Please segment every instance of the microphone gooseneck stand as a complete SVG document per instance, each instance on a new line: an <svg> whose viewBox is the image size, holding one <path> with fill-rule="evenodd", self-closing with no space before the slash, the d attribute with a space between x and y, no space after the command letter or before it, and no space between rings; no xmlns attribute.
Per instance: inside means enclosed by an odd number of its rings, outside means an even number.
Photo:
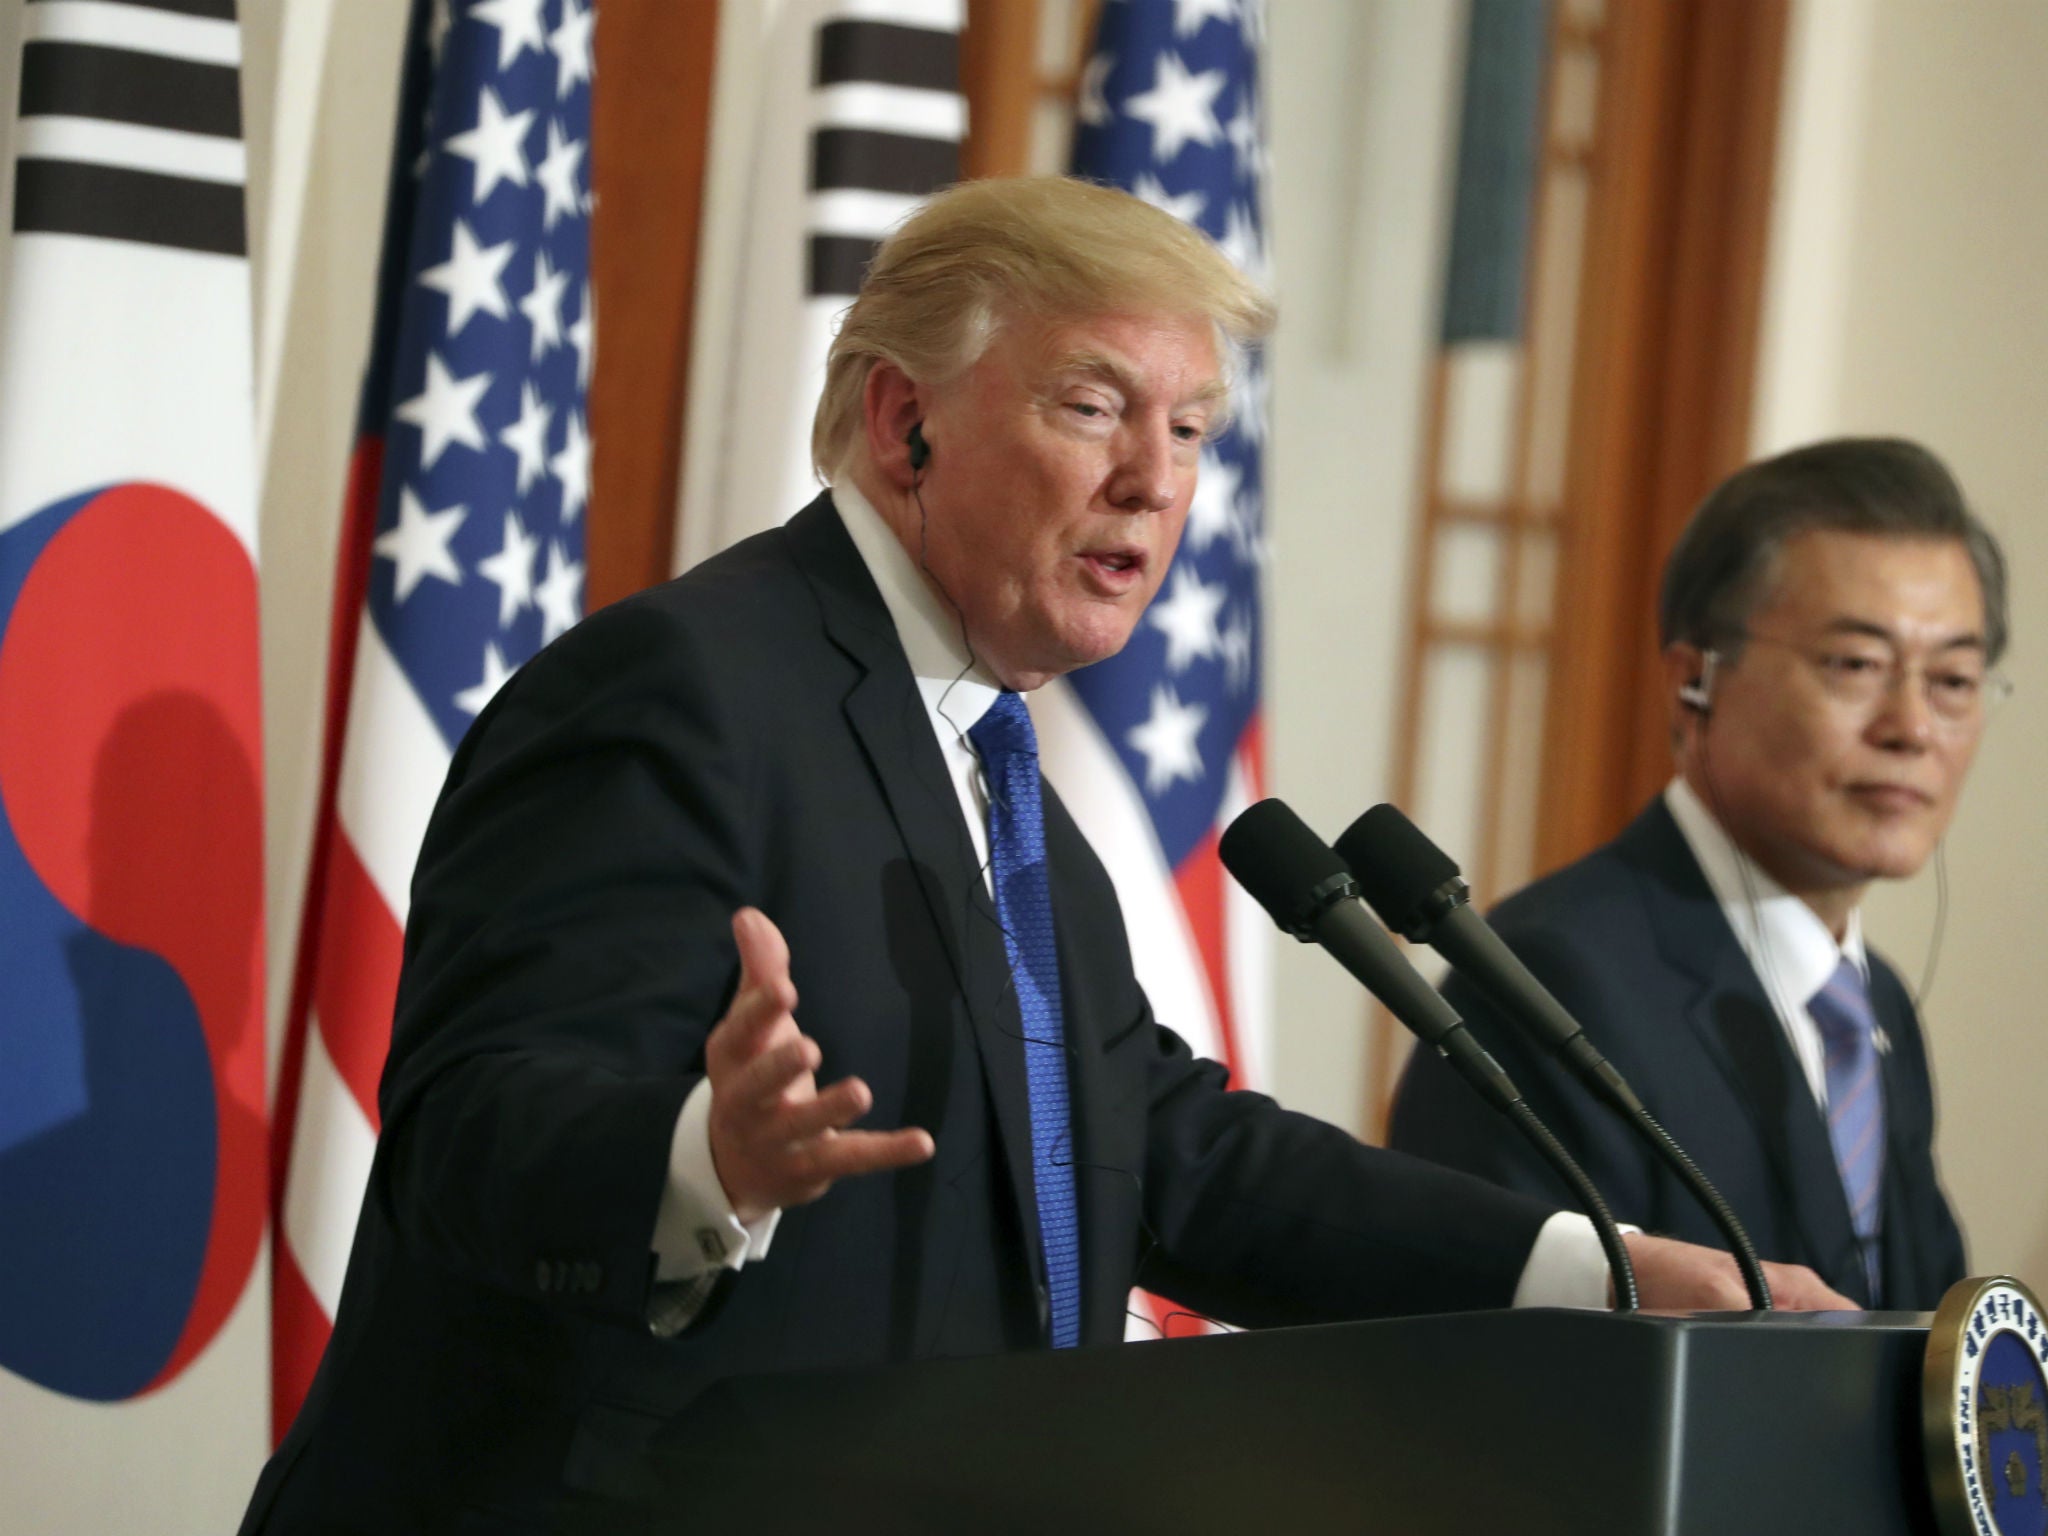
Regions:
<svg viewBox="0 0 2048 1536"><path fill-rule="evenodd" d="M1723 1196L1586 1036L1582 1026L1548 992L1469 903L1469 890L1454 862L1394 806L1381 804L1360 815L1337 841L1336 851L1358 881L1362 897L1388 926L1413 942L1427 942L1490 998L1509 1017L1525 1027L1600 1100L1633 1125L1708 1214L1729 1244L1755 1311L1773 1310L1771 1292L1754 1244Z"/></svg>
<svg viewBox="0 0 2048 1536"><path fill-rule="evenodd" d="M1437 1049L1482 1096L1510 1119L1572 1190L1595 1227L1612 1277L1615 1310L1626 1313L1640 1309L1634 1266L1610 1210L1596 1186L1525 1101L1507 1074L1466 1028L1457 1014L1405 959L1359 898L1357 883L1337 855L1281 801L1269 798L1243 811L1222 836L1219 853L1227 869L1268 912L1284 933L1321 945L1426 1045Z"/></svg>

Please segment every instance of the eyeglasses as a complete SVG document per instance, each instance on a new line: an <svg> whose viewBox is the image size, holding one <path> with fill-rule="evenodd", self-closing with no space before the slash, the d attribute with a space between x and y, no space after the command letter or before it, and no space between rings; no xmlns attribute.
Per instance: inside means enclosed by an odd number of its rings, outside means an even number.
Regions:
<svg viewBox="0 0 2048 1536"><path fill-rule="evenodd" d="M1744 641L1780 647L1800 655L1814 671L1828 696L1849 707L1868 710L1891 698L1914 674L1931 713L1944 724L1961 727L1979 723L1988 717L2015 691L2010 679L1985 667L1977 653L1967 651L1932 661L1908 659L1887 642L1871 637L1840 636L1822 643L1804 643L1744 630L1735 632Z"/></svg>

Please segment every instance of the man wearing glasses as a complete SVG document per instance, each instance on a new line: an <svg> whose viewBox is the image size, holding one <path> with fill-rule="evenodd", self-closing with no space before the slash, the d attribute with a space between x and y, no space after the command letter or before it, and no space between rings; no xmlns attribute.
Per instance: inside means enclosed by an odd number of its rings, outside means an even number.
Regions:
<svg viewBox="0 0 2048 1536"><path fill-rule="evenodd" d="M1965 1268L1961 1239L1933 1167L1934 1112L1925 1048L1912 997L1895 972L1864 945L1858 907L1871 880L1909 878L1937 851L1989 714L2008 687L1993 670L2007 639L2005 564L1997 544L1934 455L1904 440L1848 439L1815 444L1748 466L1713 491L1680 538L1663 575L1659 614L1677 771L1669 787L1613 842L1508 900L1494 923L1727 1197L1767 1259L1808 1264L1842 1293L1886 1309L1930 1309ZM1646 1147L1547 1058L1531 1052L1478 994L1455 979L1444 989L1627 1221L1718 1246L1709 1218ZM1417 1052L1400 1086L1391 1127L1393 1145L1522 1189L1560 1195L1547 1168L1431 1054Z"/></svg>

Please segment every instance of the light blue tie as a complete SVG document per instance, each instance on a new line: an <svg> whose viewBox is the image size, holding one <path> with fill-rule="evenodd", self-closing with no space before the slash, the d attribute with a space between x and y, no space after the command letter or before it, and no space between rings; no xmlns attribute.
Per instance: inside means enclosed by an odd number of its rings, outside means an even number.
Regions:
<svg viewBox="0 0 2048 1536"><path fill-rule="evenodd" d="M1080 1257L1059 967L1045 851L1037 745L1029 713L1020 695L1005 690L968 733L983 762L990 787L990 847L995 907L1003 930L1023 1027L1036 1199L1050 1291L1051 1340L1055 1349L1075 1346L1080 1338Z"/></svg>
<svg viewBox="0 0 2048 1536"><path fill-rule="evenodd" d="M1862 1253L1873 1305L1880 1304L1882 1188L1884 1168L1885 1110L1876 1037L1877 1025L1864 978L1854 963L1845 958L1807 1007L1820 1028L1826 1048L1825 1068L1830 1138Z"/></svg>

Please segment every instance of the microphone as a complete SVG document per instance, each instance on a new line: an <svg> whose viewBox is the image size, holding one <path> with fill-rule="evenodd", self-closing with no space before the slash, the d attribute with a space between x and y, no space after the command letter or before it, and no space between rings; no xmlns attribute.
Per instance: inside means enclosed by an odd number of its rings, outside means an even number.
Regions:
<svg viewBox="0 0 2048 1536"><path fill-rule="evenodd" d="M1469 890L1457 864L1396 807L1384 803L1365 812L1337 840L1336 851L1357 880L1360 894L1387 926L1412 942L1427 943L1483 989L1498 1006L1520 1021L1602 1097L1631 1118L1644 1110L1633 1091L1586 1037L1583 1028L1534 977L1469 903Z"/></svg>
<svg viewBox="0 0 2048 1536"><path fill-rule="evenodd" d="M1578 1023L1469 904L1469 890L1456 863L1395 806L1383 803L1361 814L1339 838L1335 850L1356 879L1362 897L1388 926L1412 941L1428 943L1481 990L1505 1015L1532 1034L1600 1099L1635 1127L1705 1208L1731 1247L1756 1310L1772 1309L1770 1292L1755 1247L1724 1198L1644 1105L1617 1070L1598 1051Z"/></svg>
<svg viewBox="0 0 2048 1536"><path fill-rule="evenodd" d="M1635 1311L1639 1301L1633 1267L1613 1219L1596 1187L1531 1109L1495 1059L1472 1036L1455 1010L1412 967L1359 899L1358 885L1342 859L1281 800L1266 798L1237 816L1220 838L1219 857L1231 874L1268 912L1283 931L1324 948L1426 1044L1434 1047L1499 1111L1511 1118L1571 1187L1594 1222L1614 1280L1617 1311Z"/></svg>

